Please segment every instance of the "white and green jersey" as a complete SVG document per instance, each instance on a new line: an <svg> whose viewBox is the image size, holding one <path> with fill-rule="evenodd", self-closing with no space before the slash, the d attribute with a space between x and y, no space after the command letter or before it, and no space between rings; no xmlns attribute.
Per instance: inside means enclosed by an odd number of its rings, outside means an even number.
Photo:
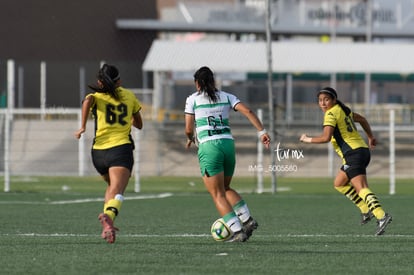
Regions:
<svg viewBox="0 0 414 275"><path fill-rule="evenodd" d="M202 93L196 92L189 96L186 101L185 112L187 114L191 114L195 115L196 131L198 141L200 144L209 140L226 139L233 139L229 123L229 112L241 101L235 96L223 91L217 91L216 94L217 98L217 102L212 102L206 93Z"/></svg>

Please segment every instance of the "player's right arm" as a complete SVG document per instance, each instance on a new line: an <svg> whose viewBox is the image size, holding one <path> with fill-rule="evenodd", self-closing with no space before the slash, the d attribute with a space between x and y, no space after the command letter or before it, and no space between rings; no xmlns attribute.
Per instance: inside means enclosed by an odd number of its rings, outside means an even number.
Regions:
<svg viewBox="0 0 414 275"><path fill-rule="evenodd" d="M184 108L185 117L185 134L187 138L186 145L186 149L190 148L192 142L193 143L195 144L195 141L196 137L194 136L195 124L195 113L194 108L195 102L194 104L195 99L194 98L195 94L193 94L186 98L185 109Z"/></svg>
<svg viewBox="0 0 414 275"><path fill-rule="evenodd" d="M326 143L330 141L333 135L334 131L334 127L327 125L325 125L323 129L323 131L319 136L311 137L306 134L302 134L300 138L300 141L306 143Z"/></svg>
<svg viewBox="0 0 414 275"><path fill-rule="evenodd" d="M90 95L85 98L82 104L82 111L81 122L81 126L75 133L75 137L78 139L80 139L81 135L85 132L86 128L87 121L88 119L91 106L95 103L95 99L93 95Z"/></svg>
<svg viewBox="0 0 414 275"><path fill-rule="evenodd" d="M267 148L269 148L271 139L269 135L264 128L260 120L257 116L251 109L241 102L238 102L234 107L234 111L238 111L244 115L251 123L257 130L259 134L259 138L265 146Z"/></svg>
<svg viewBox="0 0 414 275"><path fill-rule="evenodd" d="M194 131L195 115L193 114L186 113L185 116L185 133L187 137L186 147L187 149L190 148L191 144L191 143L195 143Z"/></svg>

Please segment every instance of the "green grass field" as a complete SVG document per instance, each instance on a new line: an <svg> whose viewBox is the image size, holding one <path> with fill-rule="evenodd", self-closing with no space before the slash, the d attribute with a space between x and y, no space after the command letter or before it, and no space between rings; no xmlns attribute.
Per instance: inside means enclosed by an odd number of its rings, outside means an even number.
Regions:
<svg viewBox="0 0 414 275"><path fill-rule="evenodd" d="M370 180L371 188L376 192L386 211L393 215L394 220L384 236L374 236L376 225L374 221L364 226L359 225L359 212L349 201L334 190L330 179L278 179L278 193L254 194L255 184L253 178L235 178L234 187L241 191L260 227L247 243L216 243L209 234L209 227L218 216L211 200L199 178L170 178L164 177L142 178L142 193L134 193L132 181L129 187L123 207L115 223L120 229L115 244L108 244L100 238L101 229L97 217L101 211L104 185L99 177L75 178L63 177L32 177L28 178L13 178L10 193L0 193L1 214L0 237L0 274L392 274L414 274L414 235L413 228L414 182L407 180L397 181L397 195L388 195L388 185L386 180Z"/></svg>

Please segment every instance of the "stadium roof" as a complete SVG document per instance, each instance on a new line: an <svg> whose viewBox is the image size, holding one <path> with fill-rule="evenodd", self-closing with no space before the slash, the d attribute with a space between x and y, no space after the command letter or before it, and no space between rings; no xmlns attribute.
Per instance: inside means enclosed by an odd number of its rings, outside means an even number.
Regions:
<svg viewBox="0 0 414 275"><path fill-rule="evenodd" d="M216 33L239 34L266 34L266 30L262 24L253 24L250 22L245 23L241 22L227 22L224 24L221 22L197 22L193 23L169 21L164 21L149 19L117 19L115 23L117 28L121 30L144 31L175 32L195 32ZM294 35L309 36L316 36L329 35L331 31L328 27L321 27L317 28L310 26L297 26L292 23L281 26L272 26L271 31L272 35L281 35L290 36ZM412 29L380 29L372 29L372 37L387 38L413 38L414 36ZM366 38L366 30L362 28L356 29L349 28L338 26L335 31L337 36L356 37Z"/></svg>
<svg viewBox="0 0 414 275"><path fill-rule="evenodd" d="M335 43L283 42L274 42L272 45L273 71L284 73L304 73L308 72L317 73L390 73L407 74L414 73L414 45L408 44ZM144 62L143 71L165 71L192 72L205 65L210 67L216 72L267 72L267 65L266 42L205 41L195 42L158 40L154 41Z"/></svg>

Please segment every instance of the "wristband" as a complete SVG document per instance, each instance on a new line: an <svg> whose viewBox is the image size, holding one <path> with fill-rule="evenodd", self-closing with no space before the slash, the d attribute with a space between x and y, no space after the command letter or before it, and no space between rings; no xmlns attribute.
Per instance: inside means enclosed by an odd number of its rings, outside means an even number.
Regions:
<svg viewBox="0 0 414 275"><path fill-rule="evenodd" d="M267 131L268 130L264 129L260 131L258 131L258 136L259 138L263 135L267 133Z"/></svg>
<svg viewBox="0 0 414 275"><path fill-rule="evenodd" d="M307 143L312 143L312 138L311 137L307 137L303 139L302 142Z"/></svg>

